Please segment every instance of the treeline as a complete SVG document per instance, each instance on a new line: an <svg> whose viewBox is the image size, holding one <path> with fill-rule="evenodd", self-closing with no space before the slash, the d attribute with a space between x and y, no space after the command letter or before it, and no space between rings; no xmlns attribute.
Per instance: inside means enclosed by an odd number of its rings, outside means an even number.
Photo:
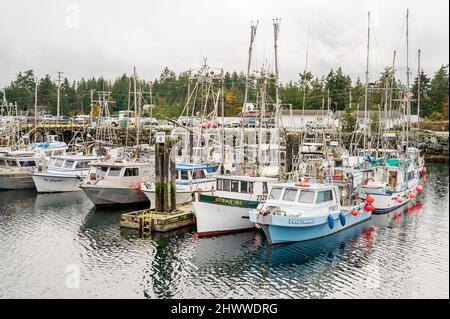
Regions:
<svg viewBox="0 0 450 319"><path fill-rule="evenodd" d="M320 109L329 105L332 110L346 110L351 104L354 110L359 104L360 110L364 106L365 86L359 78L354 81L339 68L329 72L326 76L316 77L311 72L299 74L298 80L288 82L280 85L279 93L282 102L286 108L301 109ZM111 112L115 113L128 108L133 102L134 97L129 95L129 89L133 90L133 81L130 75L125 74L113 80L107 80L102 77L86 79L71 82L66 78L62 79L60 89L60 106L61 114L67 115L88 114L90 110L91 96L91 91L111 91ZM174 117L179 116L186 102L189 78L189 72L184 72L177 74L166 67L162 72L159 78L152 81L139 80L139 84L143 93L144 104L155 104L153 113L154 117ZM432 77L422 72L420 82L421 116L439 119L448 118L448 105L449 85L448 64L437 70ZM34 110L35 76L33 70L29 70L19 73L14 81L4 89L8 102L16 102L20 110L33 114ZM244 99L246 77L243 72L225 72L224 77L224 103L225 115L234 116L241 110ZM397 94L404 89L404 84L394 77L390 69L386 68L380 75L379 79L370 85L368 97L368 104L370 109L377 109L385 97L385 88L393 87L396 101L400 98ZM44 106L48 113L56 114L57 83L50 75L46 75L38 80L38 107ZM269 98L268 102L273 102L275 86L273 80L268 83L267 91ZM253 102L256 97L256 82L252 81L249 96L249 102ZM416 76L410 90L415 94L418 87L418 79ZM413 102L413 113L417 110ZM4 92L0 92L2 98ZM416 100L417 96L412 97Z"/></svg>

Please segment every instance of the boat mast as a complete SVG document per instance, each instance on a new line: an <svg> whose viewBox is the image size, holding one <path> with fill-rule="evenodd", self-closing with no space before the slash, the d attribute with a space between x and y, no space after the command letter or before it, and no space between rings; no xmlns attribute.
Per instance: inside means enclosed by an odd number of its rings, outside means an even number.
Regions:
<svg viewBox="0 0 450 319"><path fill-rule="evenodd" d="M307 46L306 50L305 67L303 74L304 87L302 103L302 117L301 121L303 124L305 113L304 115L305 109L306 92L307 86L306 76L308 65L309 50L310 32L310 26L309 24L308 29Z"/></svg>
<svg viewBox="0 0 450 319"><path fill-rule="evenodd" d="M251 32L249 49L248 56L248 62L246 78L246 82L244 99L244 103L243 107L242 112L245 112L246 107L248 99L248 92L249 80L251 64L252 50L257 28L259 20L257 20L255 25L252 20L251 23Z"/></svg>
<svg viewBox="0 0 450 319"><path fill-rule="evenodd" d="M418 53L418 76L417 95L417 127L419 130L420 126L420 105L421 99L420 101L421 87L421 72L420 63L421 55L421 51L419 48Z"/></svg>
<svg viewBox="0 0 450 319"><path fill-rule="evenodd" d="M409 141L410 119L411 112L410 87L410 81L409 77L410 73L409 66L409 9L407 9L406 18L406 51L407 71L406 69L407 75L407 82L406 103L407 120L406 131L406 149L409 145Z"/></svg>
<svg viewBox="0 0 450 319"><path fill-rule="evenodd" d="M279 89L279 79L278 58L278 47L277 45L279 30L281 18L276 18L278 19L273 19L274 35L274 43L275 65L275 82L276 80L275 87L276 100L275 107L275 125L278 129L279 125L280 110Z"/></svg>
<svg viewBox="0 0 450 319"><path fill-rule="evenodd" d="M370 10L368 13L368 26L367 47L367 58L366 62L365 83L365 91L364 112L364 124L365 122L364 129L364 150L368 149L367 148L367 140L368 118L368 97L369 75L369 63L370 41Z"/></svg>

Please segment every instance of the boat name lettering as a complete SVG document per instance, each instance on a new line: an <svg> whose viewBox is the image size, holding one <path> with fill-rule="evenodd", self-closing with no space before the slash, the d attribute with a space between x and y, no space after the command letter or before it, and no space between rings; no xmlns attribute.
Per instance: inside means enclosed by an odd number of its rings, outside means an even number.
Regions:
<svg viewBox="0 0 450 319"><path fill-rule="evenodd" d="M288 220L288 224L313 224L313 220L311 219L301 219L295 218L297 219L290 219Z"/></svg>
<svg viewBox="0 0 450 319"><path fill-rule="evenodd" d="M228 199L226 198L216 197L215 200L216 203L222 203L231 205L235 205L240 206L242 205L242 201L240 200Z"/></svg>

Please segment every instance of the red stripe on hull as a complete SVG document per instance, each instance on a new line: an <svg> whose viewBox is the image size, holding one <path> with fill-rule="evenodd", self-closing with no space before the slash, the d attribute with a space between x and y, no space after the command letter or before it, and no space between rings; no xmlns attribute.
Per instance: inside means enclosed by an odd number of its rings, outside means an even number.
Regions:
<svg viewBox="0 0 450 319"><path fill-rule="evenodd" d="M236 230L229 230L219 231L201 232L197 232L198 239L199 238L201 238L218 236L236 233L244 232L257 229L254 227L250 228L248 228Z"/></svg>

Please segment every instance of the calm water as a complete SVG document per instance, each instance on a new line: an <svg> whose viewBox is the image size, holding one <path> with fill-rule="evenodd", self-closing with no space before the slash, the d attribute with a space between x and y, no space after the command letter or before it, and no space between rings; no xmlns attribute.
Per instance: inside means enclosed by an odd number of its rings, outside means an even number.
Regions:
<svg viewBox="0 0 450 319"><path fill-rule="evenodd" d="M269 247L263 234L258 231L214 238L197 239L193 227L168 234L155 236L151 239L141 239L135 233L119 229L120 211L96 210L83 194L38 194L27 191L0 192L0 298L75 298L79 297L120 298L297 298L449 298L449 177L447 164L430 164L424 194L416 205L371 220L335 235L314 241ZM79 269L79 288L71 288L77 273Z"/></svg>

